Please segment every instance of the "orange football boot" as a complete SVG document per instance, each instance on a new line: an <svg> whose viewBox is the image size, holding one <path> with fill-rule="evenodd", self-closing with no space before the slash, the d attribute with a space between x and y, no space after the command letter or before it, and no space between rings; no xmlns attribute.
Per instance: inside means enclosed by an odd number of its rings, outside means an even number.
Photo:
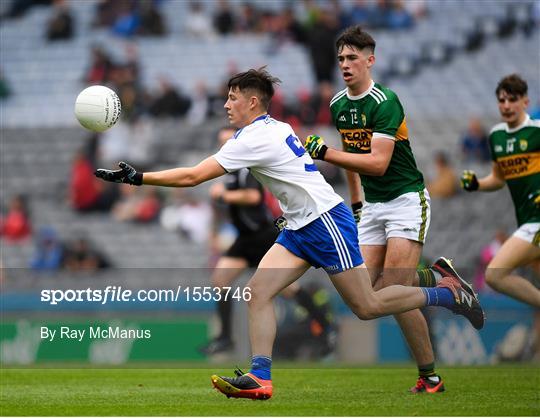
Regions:
<svg viewBox="0 0 540 418"><path fill-rule="evenodd" d="M255 400L264 400L269 399L272 395L273 389L271 380L263 380L250 373L244 373L239 369L235 370L236 377L223 377L215 375L211 375L211 380L214 387L215 388L228 397L239 398L247 398Z"/></svg>

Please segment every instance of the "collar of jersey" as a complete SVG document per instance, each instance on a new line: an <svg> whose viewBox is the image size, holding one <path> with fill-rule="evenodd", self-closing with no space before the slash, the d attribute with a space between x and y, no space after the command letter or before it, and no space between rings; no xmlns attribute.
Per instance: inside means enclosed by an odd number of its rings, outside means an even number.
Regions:
<svg viewBox="0 0 540 418"><path fill-rule="evenodd" d="M530 120L530 116L527 114L526 113L526 117L523 122L523 123L514 128L510 129L507 123L506 126L506 132L508 133L512 133L516 132L526 126L527 126Z"/></svg>
<svg viewBox="0 0 540 418"><path fill-rule="evenodd" d="M353 96L349 94L349 90L347 88L347 97L351 100L357 100L361 99L365 97L370 93L373 88L375 84L376 83L372 80L371 79L371 83L368 89L359 95L355 96Z"/></svg>
<svg viewBox="0 0 540 418"><path fill-rule="evenodd" d="M248 125L240 129L235 133L234 138L235 139L238 137L243 130L244 129L249 126L260 120L263 120L270 116L267 114L263 114L255 119Z"/></svg>

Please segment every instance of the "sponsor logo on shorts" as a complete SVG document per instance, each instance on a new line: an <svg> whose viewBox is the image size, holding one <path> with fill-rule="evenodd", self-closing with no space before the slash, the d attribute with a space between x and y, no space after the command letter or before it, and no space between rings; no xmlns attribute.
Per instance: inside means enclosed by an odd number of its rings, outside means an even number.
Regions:
<svg viewBox="0 0 540 418"><path fill-rule="evenodd" d="M324 270L328 272L333 272L339 270L339 266L337 265L332 265L324 267Z"/></svg>

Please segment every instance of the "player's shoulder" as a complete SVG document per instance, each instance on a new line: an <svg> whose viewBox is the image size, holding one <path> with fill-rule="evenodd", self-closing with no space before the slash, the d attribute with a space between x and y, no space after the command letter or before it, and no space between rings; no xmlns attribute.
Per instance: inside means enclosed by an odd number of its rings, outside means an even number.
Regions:
<svg viewBox="0 0 540 418"><path fill-rule="evenodd" d="M540 119L534 119L530 118L528 122L528 126L536 128L540 128Z"/></svg>
<svg viewBox="0 0 540 418"><path fill-rule="evenodd" d="M276 146L277 142L273 140L276 138L285 138L290 135L294 135L294 132L291 126L287 123L280 121L269 116L254 123L245 127L244 131L240 137L250 148L267 149Z"/></svg>
<svg viewBox="0 0 540 418"><path fill-rule="evenodd" d="M330 108L331 108L337 105L341 102L346 100L347 98L347 88L344 89L336 93L330 101Z"/></svg>
<svg viewBox="0 0 540 418"><path fill-rule="evenodd" d="M399 98L395 92L389 88L378 83L375 83L369 93L369 94L375 101L378 104L395 101L399 102Z"/></svg>
<svg viewBox="0 0 540 418"><path fill-rule="evenodd" d="M528 120L520 127L513 130L510 130L507 124L507 123L502 122L495 125L491 129L489 134L490 136L495 134L499 132L508 133L515 132L524 128L540 128L540 120L536 119L528 118Z"/></svg>
<svg viewBox="0 0 540 418"><path fill-rule="evenodd" d="M243 128L242 132L243 136L257 136L263 133L270 133L277 130L281 130L286 129L286 123L280 121L273 118L269 115L265 115L267 116L250 124Z"/></svg>
<svg viewBox="0 0 540 418"><path fill-rule="evenodd" d="M490 136L496 133L497 132L501 132L499 131L505 132L508 130L508 126L506 123L502 122L500 123L498 123L492 127L489 133Z"/></svg>

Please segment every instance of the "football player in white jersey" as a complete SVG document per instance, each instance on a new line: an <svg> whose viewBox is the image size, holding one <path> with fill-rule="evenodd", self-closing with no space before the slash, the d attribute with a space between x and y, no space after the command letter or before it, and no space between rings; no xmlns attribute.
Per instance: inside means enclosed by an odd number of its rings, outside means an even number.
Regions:
<svg viewBox="0 0 540 418"><path fill-rule="evenodd" d="M359 318L365 320L402 312L430 305L442 306L464 316L479 330L484 325L484 313L479 304L464 291L456 279L449 277L442 280L436 288L418 288L397 285L374 291L359 249L356 224L351 212L322 176L290 126L271 117L267 112L277 80L262 68L258 70L253 69L233 76L228 82L229 92L225 105L230 123L238 129L234 138L230 140L214 155L207 158L194 167L185 167L155 172L138 172L126 162L119 162L119 170L98 169L95 174L106 181L174 187L191 187L242 168L249 168L253 176L272 192L279 201L286 223L275 243L265 255L247 285L251 290L251 298L248 302L249 329L252 352L252 364L249 374L236 369L234 378L212 375L213 386L229 397L267 399L272 396L271 364L272 348L276 332L276 323L273 300L279 292L302 276L311 266L324 269L342 298Z"/></svg>

